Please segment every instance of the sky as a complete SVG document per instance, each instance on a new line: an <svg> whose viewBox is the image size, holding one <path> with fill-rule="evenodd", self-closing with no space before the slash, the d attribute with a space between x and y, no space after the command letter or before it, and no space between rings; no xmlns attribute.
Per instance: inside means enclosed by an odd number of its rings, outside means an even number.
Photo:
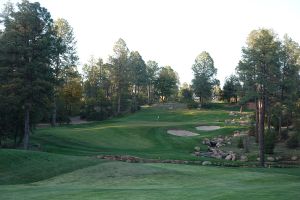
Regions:
<svg viewBox="0 0 300 200"><path fill-rule="evenodd" d="M111 54L114 43L120 38L124 39L130 51L138 51L145 61L154 60L161 66L169 65L179 74L180 82L191 83L193 76L191 68L197 56L203 51L207 51L213 59L218 72L217 77L223 84L226 77L234 73L238 62L241 58L241 50L245 43L248 35L253 29L266 28L273 29L280 39L286 33L300 44L300 0L294 0L83 0L36 0L51 13L53 19L62 18L66 19L73 28L77 43L77 48L81 66L93 56L96 58L100 57L106 61ZM19 0L11 0L16 3Z"/></svg>

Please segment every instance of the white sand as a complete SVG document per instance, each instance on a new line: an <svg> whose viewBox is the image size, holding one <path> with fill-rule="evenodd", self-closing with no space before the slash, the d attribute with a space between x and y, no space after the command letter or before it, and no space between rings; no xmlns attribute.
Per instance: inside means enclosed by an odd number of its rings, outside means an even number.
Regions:
<svg viewBox="0 0 300 200"><path fill-rule="evenodd" d="M211 131L220 129L222 127L218 126L199 126L195 128L198 130L207 131Z"/></svg>
<svg viewBox="0 0 300 200"><path fill-rule="evenodd" d="M167 133L172 135L184 137L196 136L199 135L199 134L188 131L182 130L168 130Z"/></svg>

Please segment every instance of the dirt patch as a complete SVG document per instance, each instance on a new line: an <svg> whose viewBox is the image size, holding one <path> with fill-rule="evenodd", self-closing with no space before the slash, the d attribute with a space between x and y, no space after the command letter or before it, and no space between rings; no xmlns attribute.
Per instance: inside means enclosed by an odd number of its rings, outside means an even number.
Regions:
<svg viewBox="0 0 300 200"><path fill-rule="evenodd" d="M211 131L220 129L222 127L218 126L199 126L195 128L198 130L207 131Z"/></svg>
<svg viewBox="0 0 300 200"><path fill-rule="evenodd" d="M172 135L184 137L196 136L199 135L199 134L184 130L168 130L167 133Z"/></svg>

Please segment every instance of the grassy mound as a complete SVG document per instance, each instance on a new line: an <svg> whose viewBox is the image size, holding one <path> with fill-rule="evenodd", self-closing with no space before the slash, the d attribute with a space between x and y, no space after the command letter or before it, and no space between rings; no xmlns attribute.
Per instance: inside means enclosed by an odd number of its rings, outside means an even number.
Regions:
<svg viewBox="0 0 300 200"><path fill-rule="evenodd" d="M166 164L137 164L117 162L108 162L88 167L32 184L9 186L2 186L0 189L0 199L14 200L23 199L37 199L41 200L48 199L58 200L67 199L84 199L88 200L99 199L126 199L130 200L143 199L183 199L187 200L192 199L259 199L293 199L300 195L300 173L294 169L280 169L280 173L275 169L256 169L256 170L240 168L224 168L197 166L178 165Z"/></svg>
<svg viewBox="0 0 300 200"><path fill-rule="evenodd" d="M42 152L38 152L17 150L0 150L0 185L9 184L14 184L29 183L45 179L78 169L89 166L94 165L99 163L101 161L94 159L85 157L60 155Z"/></svg>

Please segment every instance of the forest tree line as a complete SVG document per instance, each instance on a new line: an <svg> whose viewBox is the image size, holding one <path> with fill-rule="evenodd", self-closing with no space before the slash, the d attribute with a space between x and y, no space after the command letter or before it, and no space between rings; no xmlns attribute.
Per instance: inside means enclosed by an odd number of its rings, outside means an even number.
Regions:
<svg viewBox="0 0 300 200"><path fill-rule="evenodd" d="M1 23L3 27L0 32L0 146L11 145L16 147L23 145L24 149L29 149L29 136L33 131L36 124L42 122L51 122L53 127L60 123L68 123L70 116L78 115L88 120L100 120L130 112L134 112L139 109L141 105L162 101L175 100L178 91L179 79L178 74L169 66L160 67L156 61L150 61L145 62L138 51L130 51L123 39L119 39L113 46L113 53L105 64L101 58L92 58L82 67L83 74L79 73L77 68L79 59L76 50L76 41L71 25L64 19L53 20L49 12L38 3L31 3L27 0L15 5L8 2L1 14Z"/></svg>
<svg viewBox="0 0 300 200"><path fill-rule="evenodd" d="M297 129L299 118L299 104L300 86L299 81L300 59L300 51L299 44L286 35L281 40L273 30L265 29L252 30L247 39L246 46L242 48L242 57L236 68L236 74L226 78L223 88L220 88L220 82L216 78L217 71L213 59L208 52L204 51L197 56L192 67L194 77L190 85L184 83L179 89L179 76L170 66L160 66L156 61L150 60L145 62L138 51L130 51L124 39L119 39L113 46L113 52L105 63L101 58L91 58L89 62L83 65L81 75L77 68L79 59L76 50L76 41L71 25L64 19L53 20L49 12L38 3L31 3L26 0L16 5L7 3L1 14L1 23L3 27L0 32L0 146L10 145L17 146L23 145L25 149L29 149L29 136L36 124L42 122L51 122L53 127L60 123L68 123L70 116L79 115L86 120L102 120L115 116L139 110L141 105L170 101L186 102L189 108L196 108L204 105L212 99L237 103L243 107L250 102L256 104L253 131L260 145L260 161L263 166L265 150L265 137L270 138L274 133L271 127L275 128L275 137L285 140L287 132L281 130L282 125L288 127L293 124Z"/></svg>

